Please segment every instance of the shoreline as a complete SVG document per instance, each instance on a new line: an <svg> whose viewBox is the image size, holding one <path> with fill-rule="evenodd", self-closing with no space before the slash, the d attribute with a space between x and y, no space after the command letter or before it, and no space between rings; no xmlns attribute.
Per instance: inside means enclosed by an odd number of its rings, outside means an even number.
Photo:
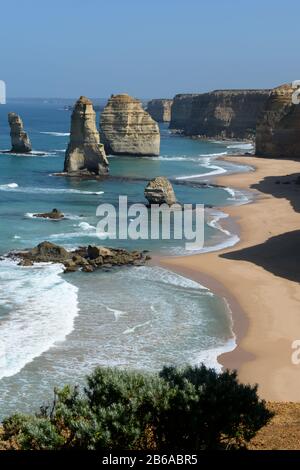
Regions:
<svg viewBox="0 0 300 470"><path fill-rule="evenodd" d="M298 230L300 226L300 213L296 212L291 204L300 190L292 181L300 170L299 162L285 159L269 159L250 156L227 156L220 159L227 161L247 164L255 168L253 172L220 175L213 179L214 183L252 192L255 197L248 204L220 207L221 211L229 215L229 218L222 220L221 225L232 222L238 224L241 240L233 246L213 252L184 256L162 257L158 258L158 265L197 281L209 288L228 302L232 315L234 333L236 337L237 347L232 351L220 355L217 360L226 368L238 370L240 380L246 383L259 384L259 393L264 399L275 401L299 401L300 374L298 366L291 363L292 342L300 337L300 287L297 276L297 270L293 264L293 246L290 242L294 237L289 232ZM278 252L269 252L270 238L276 242ZM280 272L280 257L281 253L289 259Z"/></svg>

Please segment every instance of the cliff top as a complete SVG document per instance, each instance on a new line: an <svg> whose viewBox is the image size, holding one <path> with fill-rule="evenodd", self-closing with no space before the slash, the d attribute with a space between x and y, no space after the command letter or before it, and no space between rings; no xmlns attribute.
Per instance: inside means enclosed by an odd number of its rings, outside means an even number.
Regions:
<svg viewBox="0 0 300 470"><path fill-rule="evenodd" d="M132 97L126 93L121 93L123 94L112 94L110 100L113 101L117 101L126 103L127 102L138 102L138 100Z"/></svg>
<svg viewBox="0 0 300 470"><path fill-rule="evenodd" d="M84 96L80 96L80 97L77 101L75 105L75 106L83 104L84 105L93 105L92 101L86 97Z"/></svg>

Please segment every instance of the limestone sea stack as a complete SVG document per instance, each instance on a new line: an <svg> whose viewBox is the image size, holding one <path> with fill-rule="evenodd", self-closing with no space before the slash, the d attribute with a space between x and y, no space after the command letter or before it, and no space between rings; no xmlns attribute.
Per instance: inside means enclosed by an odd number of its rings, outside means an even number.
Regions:
<svg viewBox="0 0 300 470"><path fill-rule="evenodd" d="M176 197L172 185L169 180L165 177L160 176L153 179L149 182L145 189L144 194L150 205L151 204L165 204L172 205L176 203Z"/></svg>
<svg viewBox="0 0 300 470"><path fill-rule="evenodd" d="M19 115L12 112L8 114L8 120L10 128L11 143L12 145L11 152L18 153L28 153L32 151L32 146L29 138L23 127L23 122Z"/></svg>
<svg viewBox="0 0 300 470"><path fill-rule="evenodd" d="M170 122L171 118L171 108L173 100L171 99L153 99L147 103L147 111L153 119L157 122Z"/></svg>
<svg viewBox="0 0 300 470"><path fill-rule="evenodd" d="M295 91L291 84L284 84L272 90L272 91L264 109L257 123L256 136L256 153L258 156L275 157L300 158L300 105L293 104L292 99L292 95Z"/></svg>
<svg viewBox="0 0 300 470"><path fill-rule="evenodd" d="M100 175L104 175L108 173L108 161L105 153L104 146L100 143L100 139L96 124L96 116L92 103L88 98L81 96L76 103L71 118L71 122L70 141L66 151L64 169L64 171L77 176L88 174Z"/></svg>
<svg viewBox="0 0 300 470"><path fill-rule="evenodd" d="M117 95L112 95L104 109L101 115L100 126L100 132L101 140L104 144L107 154L123 155L146 156L158 156L160 149L160 134L158 125L143 108L139 100L131 97L127 94L121 94Z"/></svg>

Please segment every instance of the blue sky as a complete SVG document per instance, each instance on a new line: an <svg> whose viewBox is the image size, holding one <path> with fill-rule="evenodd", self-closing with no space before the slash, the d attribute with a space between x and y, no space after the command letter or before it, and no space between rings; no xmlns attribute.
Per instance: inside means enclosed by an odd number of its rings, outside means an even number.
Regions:
<svg viewBox="0 0 300 470"><path fill-rule="evenodd" d="M107 97L112 93L125 92L141 98L170 97L177 93L188 92L199 92L219 88L240 88L273 87L284 82L300 79L299 54L299 35L300 2L295 0L239 0L61 0L2 0L0 7L1 22L0 31L0 79L6 80L8 97L76 97L82 94L92 97Z"/></svg>

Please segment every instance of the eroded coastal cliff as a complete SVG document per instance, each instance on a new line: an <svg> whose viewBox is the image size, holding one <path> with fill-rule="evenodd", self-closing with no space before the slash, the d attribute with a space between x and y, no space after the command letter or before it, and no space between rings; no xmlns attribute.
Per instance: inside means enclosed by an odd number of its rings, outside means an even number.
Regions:
<svg viewBox="0 0 300 470"><path fill-rule="evenodd" d="M147 111L154 120L158 122L170 122L171 118L171 109L173 101L172 99L154 99L150 101L149 101L147 105Z"/></svg>
<svg viewBox="0 0 300 470"><path fill-rule="evenodd" d="M104 144L105 148L107 154L122 155L149 156L158 156L160 149L160 134L158 125L143 108L140 101L131 97L127 94L120 94L116 95L112 95L104 109L101 115L100 124L100 132L101 140Z"/></svg>
<svg viewBox="0 0 300 470"><path fill-rule="evenodd" d="M11 152L20 153L27 153L31 152L32 148L31 142L26 132L24 131L23 122L20 116L15 113L11 112L8 115L8 120L10 128L11 144Z"/></svg>
<svg viewBox="0 0 300 470"><path fill-rule="evenodd" d="M300 158L300 106L292 103L292 95L295 91L291 84L284 84L272 90L269 98L263 111L258 119L256 137L256 153L258 156L296 158Z"/></svg>
<svg viewBox="0 0 300 470"><path fill-rule="evenodd" d="M258 117L265 105L271 90L254 90L216 90L208 93L184 95L176 95L173 102L170 128L181 130L186 136L195 136L205 138L230 139L253 139L255 135L256 124Z"/></svg>

